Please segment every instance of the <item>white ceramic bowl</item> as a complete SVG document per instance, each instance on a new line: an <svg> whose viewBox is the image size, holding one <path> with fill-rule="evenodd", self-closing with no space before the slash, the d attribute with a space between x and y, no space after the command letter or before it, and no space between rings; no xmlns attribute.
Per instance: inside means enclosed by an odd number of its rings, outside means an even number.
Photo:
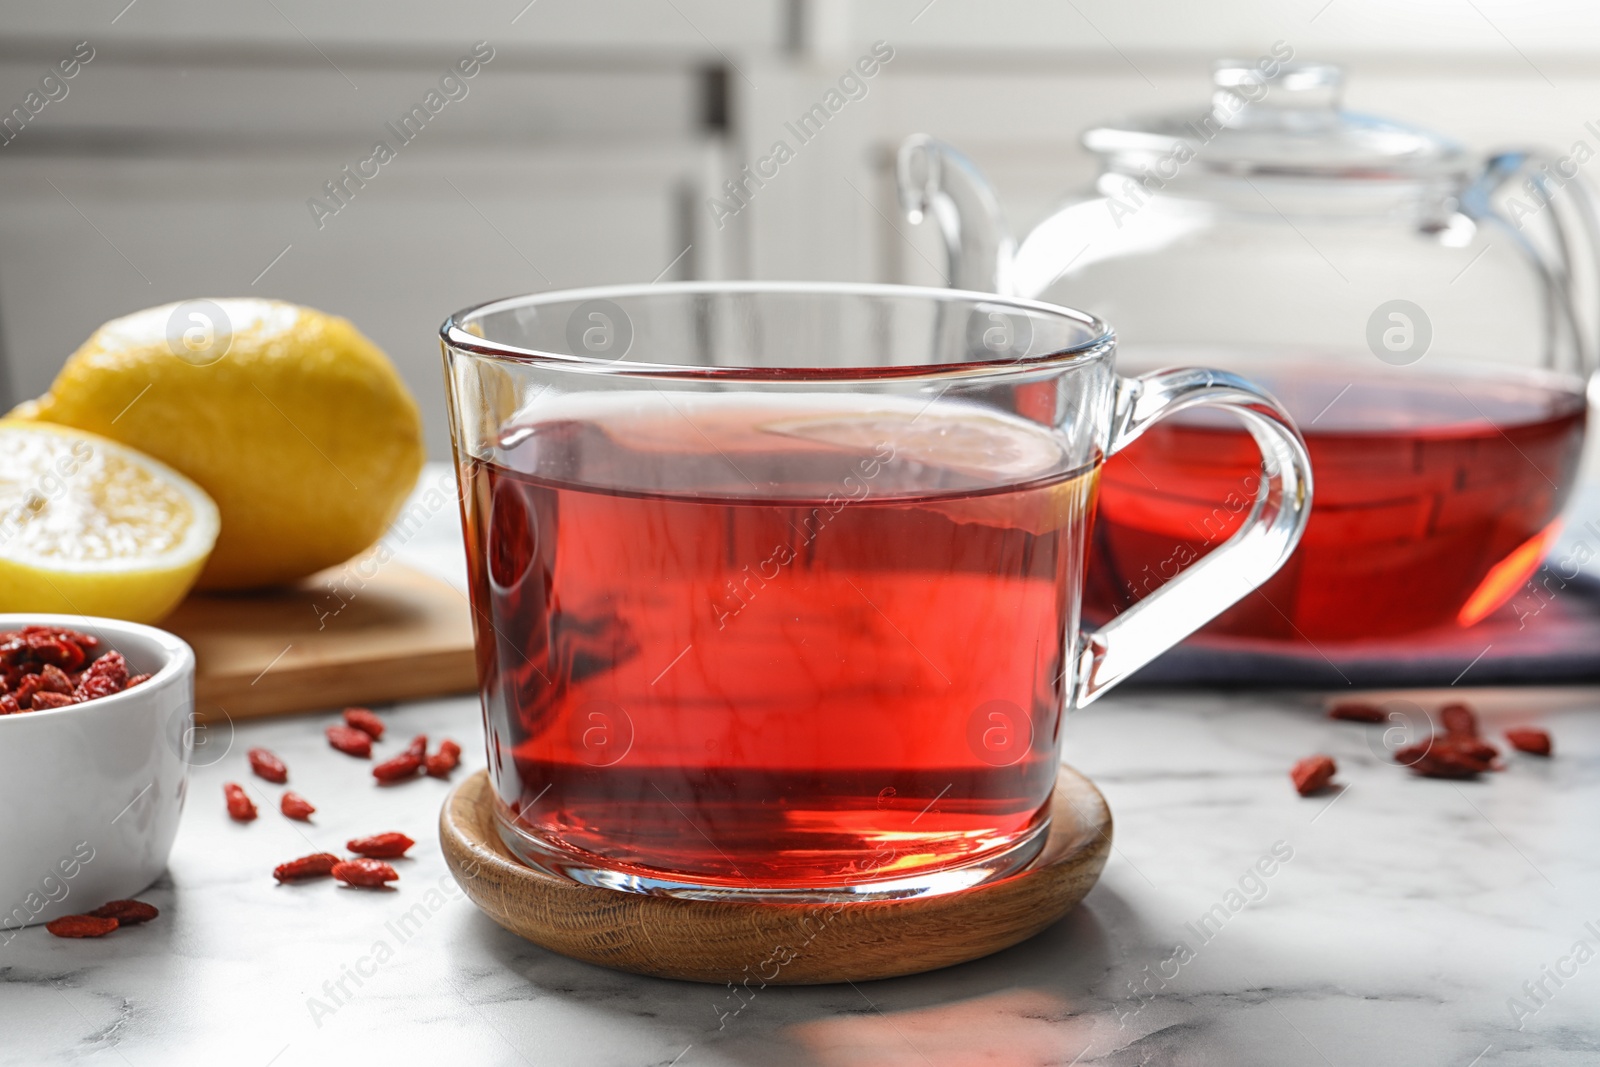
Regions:
<svg viewBox="0 0 1600 1067"><path fill-rule="evenodd" d="M77 705L0 717L0 946L21 927L93 909L108 901L135 896L162 875L171 849L185 797L192 740L194 653L184 641L157 628L115 620L73 615L0 614L0 632L37 624L72 629L99 637L104 650L121 651L132 674L149 673L153 677L133 689Z"/></svg>

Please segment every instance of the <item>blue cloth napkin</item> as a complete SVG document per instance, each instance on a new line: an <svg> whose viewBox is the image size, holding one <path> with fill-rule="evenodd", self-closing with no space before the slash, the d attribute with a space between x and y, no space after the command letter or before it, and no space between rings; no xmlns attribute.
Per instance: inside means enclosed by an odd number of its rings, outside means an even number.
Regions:
<svg viewBox="0 0 1600 1067"><path fill-rule="evenodd" d="M1566 684L1600 681L1600 580L1586 572L1567 578L1547 564L1505 605L1470 628L1451 627L1399 638L1337 644L1298 645L1196 634L1129 678L1128 685L1339 689L1350 688L1436 687L1453 685Z"/></svg>

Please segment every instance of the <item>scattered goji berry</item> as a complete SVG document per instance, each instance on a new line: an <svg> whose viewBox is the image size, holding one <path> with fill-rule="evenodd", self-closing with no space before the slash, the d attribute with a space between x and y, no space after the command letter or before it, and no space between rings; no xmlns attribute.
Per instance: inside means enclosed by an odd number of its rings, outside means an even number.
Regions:
<svg viewBox="0 0 1600 1067"><path fill-rule="evenodd" d="M430 776L446 779L459 763L461 750L459 745L452 740L446 739L441 742L437 752L426 757L425 762L426 773Z"/></svg>
<svg viewBox="0 0 1600 1067"><path fill-rule="evenodd" d="M347 849L362 856L377 859L400 858L415 842L406 835L396 832L387 832L363 838L352 839L347 842Z"/></svg>
<svg viewBox="0 0 1600 1067"><path fill-rule="evenodd" d="M1316 755L1297 761L1291 770L1291 778L1298 793L1302 796L1308 796L1328 786L1337 770L1334 760L1326 755Z"/></svg>
<svg viewBox="0 0 1600 1067"><path fill-rule="evenodd" d="M1498 749L1492 744L1475 735L1448 734L1441 738L1435 738L1435 748L1443 747L1489 765L1489 769L1495 769L1492 764L1499 756Z"/></svg>
<svg viewBox="0 0 1600 1067"><path fill-rule="evenodd" d="M308 821L310 817L316 810L305 798L292 791L286 791L281 799L280 806L282 814L291 819L302 821Z"/></svg>
<svg viewBox="0 0 1600 1067"><path fill-rule="evenodd" d="M280 758L268 750L259 747L250 749L247 754L251 768L256 775L268 781L279 784L285 783L288 778L287 767Z"/></svg>
<svg viewBox="0 0 1600 1067"><path fill-rule="evenodd" d="M1463 703L1453 703L1440 709L1441 720L1446 733L1453 736L1472 737L1480 736L1475 714L1469 706Z"/></svg>
<svg viewBox="0 0 1600 1067"><path fill-rule="evenodd" d="M241 786L231 782L224 785L228 814L237 821L251 821L257 817L257 808Z"/></svg>
<svg viewBox="0 0 1600 1067"><path fill-rule="evenodd" d="M115 919L121 926L135 925L155 919L159 916L159 910L154 906L138 900L116 900L107 903L87 914L94 917Z"/></svg>
<svg viewBox="0 0 1600 1067"><path fill-rule="evenodd" d="M1459 779L1469 779L1492 769L1492 756L1487 756L1474 746L1461 744L1447 736L1438 736L1396 751L1394 759L1420 776Z"/></svg>
<svg viewBox="0 0 1600 1067"><path fill-rule="evenodd" d="M339 857L330 853L316 853L293 860L280 865L274 869L274 877L279 883L325 877L329 876L341 862Z"/></svg>
<svg viewBox="0 0 1600 1067"><path fill-rule="evenodd" d="M404 753L416 755L419 760L425 758L427 753L427 735L418 735L411 740Z"/></svg>
<svg viewBox="0 0 1600 1067"><path fill-rule="evenodd" d="M384 887L385 883L398 880L399 876L393 867L376 859L362 858L339 863L331 869L335 878L351 886L360 887Z"/></svg>
<svg viewBox="0 0 1600 1067"><path fill-rule="evenodd" d="M372 772L374 777L381 782L393 782L413 776L422 767L423 759L410 748L396 756L375 766Z"/></svg>
<svg viewBox="0 0 1600 1067"><path fill-rule="evenodd" d="M348 726L335 724L326 728L326 735L332 747L349 755L362 758L370 758L371 753L372 739L368 734Z"/></svg>
<svg viewBox="0 0 1600 1067"><path fill-rule="evenodd" d="M1505 730L1505 736L1513 748L1525 753L1549 757L1553 749L1549 733L1542 729L1530 727L1514 727Z"/></svg>
<svg viewBox="0 0 1600 1067"><path fill-rule="evenodd" d="M1362 702L1341 702L1328 709L1328 717L1332 719L1368 723L1380 723L1385 721L1386 715L1382 708L1373 704Z"/></svg>
<svg viewBox="0 0 1600 1067"><path fill-rule="evenodd" d="M70 915L58 918L46 924L46 929L55 936L65 938L83 938L100 937L117 929L119 925L118 919L111 917L98 917L91 915Z"/></svg>
<svg viewBox="0 0 1600 1067"><path fill-rule="evenodd" d="M360 707L349 707L344 709L343 716L345 724L352 728L362 731L375 740L381 739L385 730L385 726L381 719L368 708Z"/></svg>

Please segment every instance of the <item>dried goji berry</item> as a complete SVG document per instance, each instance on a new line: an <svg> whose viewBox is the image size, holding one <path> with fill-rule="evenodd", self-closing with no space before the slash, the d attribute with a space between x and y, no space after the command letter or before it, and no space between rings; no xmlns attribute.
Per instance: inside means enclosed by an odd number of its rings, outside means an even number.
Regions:
<svg viewBox="0 0 1600 1067"><path fill-rule="evenodd" d="M224 785L228 814L237 821L251 821L257 817L257 808L241 786L231 782Z"/></svg>
<svg viewBox="0 0 1600 1067"><path fill-rule="evenodd" d="M1542 729L1530 727L1514 727L1505 730L1505 736L1513 748L1525 753L1549 757L1553 749L1549 733Z"/></svg>
<svg viewBox="0 0 1600 1067"><path fill-rule="evenodd" d="M1403 764L1420 776L1459 779L1469 779L1492 769L1490 757L1486 758L1481 751L1470 745L1462 745L1447 737L1435 737L1430 740L1400 749L1395 754L1396 762Z"/></svg>
<svg viewBox="0 0 1600 1067"><path fill-rule="evenodd" d="M326 735L332 747L349 755L368 759L371 754L372 739L368 734L348 726L335 724L326 728Z"/></svg>
<svg viewBox="0 0 1600 1067"><path fill-rule="evenodd" d="M372 772L374 777L381 782L393 782L413 776L422 766L423 758L410 748L396 756L375 766Z"/></svg>
<svg viewBox="0 0 1600 1067"><path fill-rule="evenodd" d="M128 679L125 688L132 688L149 680L153 675L146 673L133 676Z"/></svg>
<svg viewBox="0 0 1600 1067"><path fill-rule="evenodd" d="M1441 720L1446 733L1453 736L1472 737L1479 737L1479 730L1475 715L1469 706L1463 703L1452 703L1440 709Z"/></svg>
<svg viewBox="0 0 1600 1067"><path fill-rule="evenodd" d="M1482 762L1458 753L1449 751L1427 753L1408 766L1418 776L1452 779L1470 779L1490 769Z"/></svg>
<svg viewBox="0 0 1600 1067"><path fill-rule="evenodd" d="M1328 717L1332 719L1368 723L1380 723L1385 721L1386 715L1382 708L1373 704L1362 702L1341 702L1328 709Z"/></svg>
<svg viewBox="0 0 1600 1067"><path fill-rule="evenodd" d="M0 695L0 714L18 714L23 710L17 702L14 696L8 694Z"/></svg>
<svg viewBox="0 0 1600 1067"><path fill-rule="evenodd" d="M425 758L427 751L427 735L417 735L407 746L405 753L417 756L419 760Z"/></svg>
<svg viewBox="0 0 1600 1067"><path fill-rule="evenodd" d="M459 745L452 740L446 739L441 742L437 752L426 757L425 762L426 773L431 776L445 779L459 763L461 750Z"/></svg>
<svg viewBox="0 0 1600 1067"><path fill-rule="evenodd" d="M280 865L274 869L274 877L279 883L329 876L341 861L339 857L330 853L316 853L299 858Z"/></svg>
<svg viewBox="0 0 1600 1067"><path fill-rule="evenodd" d="M1435 737L1435 749L1442 747L1489 765L1498 757L1499 753L1495 746L1475 735L1448 734L1443 737Z"/></svg>
<svg viewBox="0 0 1600 1067"><path fill-rule="evenodd" d="M86 673L76 688L75 694L81 702L108 696L121 692L123 687L111 679L103 676L94 676Z"/></svg>
<svg viewBox="0 0 1600 1067"><path fill-rule="evenodd" d="M159 916L159 910L154 906L138 900L115 900L107 903L88 913L91 917L116 919L121 926L133 925L153 920Z"/></svg>
<svg viewBox="0 0 1600 1067"><path fill-rule="evenodd" d="M74 642L64 639L58 634L49 631L26 634L25 643L34 660L42 664L68 665L81 656L81 651Z"/></svg>
<svg viewBox="0 0 1600 1067"><path fill-rule="evenodd" d="M288 780L288 772L286 766L280 758L268 750L259 747L250 749L247 754L250 765L256 775L270 782L281 784Z"/></svg>
<svg viewBox="0 0 1600 1067"><path fill-rule="evenodd" d="M65 671L77 671L89 660L89 651L99 645L98 639L70 631L58 631L51 651L56 660L55 664Z"/></svg>
<svg viewBox="0 0 1600 1067"><path fill-rule="evenodd" d="M128 677L126 662L121 653L113 650L107 652L91 663L79 680L75 693L79 700L88 700L121 692L125 688Z"/></svg>
<svg viewBox="0 0 1600 1067"><path fill-rule="evenodd" d="M78 671L89 659L89 653L101 644L92 636L48 626L28 626L21 630L0 633L0 695L10 695L10 703L0 702L0 714L58 707L122 691L126 682L126 664L120 654L108 652L84 671ZM36 701L39 694L51 694Z"/></svg>
<svg viewBox="0 0 1600 1067"><path fill-rule="evenodd" d="M363 838L352 839L347 842L347 849L362 856L377 859L398 858L416 843L406 835L396 832L387 832Z"/></svg>
<svg viewBox="0 0 1600 1067"><path fill-rule="evenodd" d="M1298 761L1291 770L1291 778L1298 793L1302 796L1308 796L1326 787L1331 781L1337 769L1334 759L1325 755L1315 755Z"/></svg>
<svg viewBox="0 0 1600 1067"><path fill-rule="evenodd" d="M281 799L280 808L282 814L289 818L300 821L307 821L316 810L305 798L292 791L286 791Z"/></svg>
<svg viewBox="0 0 1600 1067"><path fill-rule="evenodd" d="M117 929L120 923L116 918L87 915L70 915L58 918L46 924L46 929L55 936L65 938L83 938L100 937Z"/></svg>
<svg viewBox="0 0 1600 1067"><path fill-rule="evenodd" d="M393 867L376 859L362 858L339 863L331 869L335 878L351 886L362 887L382 887L388 882L398 880L399 876Z"/></svg>
<svg viewBox="0 0 1600 1067"><path fill-rule="evenodd" d="M381 719L368 708L360 707L349 707L343 710L343 717L345 724L352 728L362 731L375 740L381 739L385 730L385 726Z"/></svg>
<svg viewBox="0 0 1600 1067"><path fill-rule="evenodd" d="M58 667L52 664L45 664L40 672L41 682L39 688L41 692L71 695L75 689L74 684L70 677Z"/></svg>
<svg viewBox="0 0 1600 1067"><path fill-rule="evenodd" d="M13 695L23 709L31 709L33 696L42 686L42 676L36 673L29 673L22 676L17 685Z"/></svg>

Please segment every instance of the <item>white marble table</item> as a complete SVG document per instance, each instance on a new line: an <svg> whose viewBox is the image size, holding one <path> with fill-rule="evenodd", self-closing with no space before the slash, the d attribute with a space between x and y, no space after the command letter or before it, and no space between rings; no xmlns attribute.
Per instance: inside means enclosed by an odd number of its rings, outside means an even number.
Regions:
<svg viewBox="0 0 1600 1067"><path fill-rule="evenodd" d="M764 990L743 1002L725 988L637 978L561 958L497 928L452 886L434 831L446 784L427 778L380 791L360 764L329 750L320 732L328 714L249 724L207 738L167 877L144 896L164 911L159 921L100 941L61 941L34 927L0 949L0 1064L264 1065L445 1063L643 1065L1118 1065L1589 1065L1600 1063L1600 691L1467 691L1493 724L1533 711L1557 738L1555 760L1514 757L1509 771L1472 784L1415 779L1377 755L1368 728L1323 720L1313 696L1120 694L1073 716L1065 732L1066 758L1100 783L1117 819L1115 852L1100 883L1075 913L1028 944L945 972L856 986ZM420 839L396 891L379 895L318 884L278 888L269 874L277 862L388 828ZM266 806L256 824L234 825L223 812L222 781L250 781L243 752L259 743L289 762L293 786L320 807L312 827L291 823ZM412 704L386 712L393 731L457 737L468 751L458 778L482 765L477 704L466 698ZM1349 788L1333 797L1298 799L1285 777L1293 759L1319 750L1337 757ZM401 555L456 578L454 516L446 510ZM1257 881L1247 874L1272 849L1290 856ZM1220 911L1201 938L1193 927L1219 903ZM1572 953L1581 939L1598 955L1579 964ZM1511 997L1528 1011L1513 1020Z"/></svg>

